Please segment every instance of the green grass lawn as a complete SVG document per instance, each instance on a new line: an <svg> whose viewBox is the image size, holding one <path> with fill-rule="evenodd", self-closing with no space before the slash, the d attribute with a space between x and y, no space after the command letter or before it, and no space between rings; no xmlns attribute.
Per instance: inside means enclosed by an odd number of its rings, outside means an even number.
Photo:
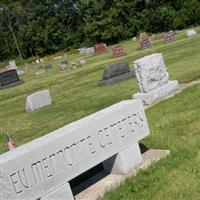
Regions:
<svg viewBox="0 0 200 200"><path fill-rule="evenodd" d="M33 64L21 66L28 72L22 78L25 83L16 87L0 90L0 154L7 150L5 137L3 133L6 128L11 136L19 146L58 128L110 105L124 99L130 99L132 94L138 91L138 86L135 77L108 87L100 87L96 84L102 77L103 70L107 64L128 60L133 69L132 62L136 59L155 52L162 52L170 75L170 79L177 79L182 83L191 81L200 78L200 27L195 28L199 34L195 37L190 39L186 37L185 30L178 33L176 41L172 43L166 44L162 41L153 41L153 48L146 50L140 50L138 42L124 41L122 43L127 54L126 56L119 58L113 59L110 50L108 53L96 56L82 56L77 54L69 55L69 59L74 62L84 58L87 60L87 64L79 68L73 70L60 73L58 69L58 65L59 61L54 61L54 68L50 71L44 74L36 76L35 74L37 66ZM49 89L52 97L53 102L52 106L30 113L25 113L25 107L26 97L34 92L43 89Z"/></svg>
<svg viewBox="0 0 200 200"><path fill-rule="evenodd" d="M163 149L168 149L172 152L167 158L156 163L148 169L139 173L136 177L129 178L116 189L106 193L102 200L146 200L150 199L155 200L186 200L191 199L195 200L200 199L200 122L200 83L178 94L174 97L158 104L146 110L146 113L150 128L151 133L149 137L142 141L148 148Z"/></svg>
<svg viewBox="0 0 200 200"><path fill-rule="evenodd" d="M189 82L200 78L200 27L197 27L198 36L190 39L186 37L185 30L178 33L176 41L172 43L166 44L161 40L157 41L153 41L153 48L146 50L140 50L138 42L126 41L122 42L127 55L120 58L112 59L111 51L105 54L91 57L83 56L76 54L68 56L71 61L76 62L83 58L87 60L87 64L79 68L61 73L57 70L59 61L53 61L54 67L50 72L37 76L35 74L37 66L33 64L21 66L28 72L22 78L25 83L18 86L0 91L0 154L7 151L6 140L3 133L6 128L18 146L19 146L67 124L122 100L131 98L132 94L139 91L135 77L130 79L113 85L108 87L100 87L96 84L101 78L105 65L127 60L133 69L132 62L136 59L155 52L162 52L170 75L171 80L176 79L181 83ZM144 171L139 173L137 177L127 179L120 187L107 193L103 199L108 200L157 199L200 199L200 128L200 83L178 94L173 98L163 101L146 111L151 133L149 137L142 141L147 147L152 148L169 149L171 152L170 156ZM32 93L44 89L49 89L54 103L50 106L34 112L26 113L25 108L26 97Z"/></svg>

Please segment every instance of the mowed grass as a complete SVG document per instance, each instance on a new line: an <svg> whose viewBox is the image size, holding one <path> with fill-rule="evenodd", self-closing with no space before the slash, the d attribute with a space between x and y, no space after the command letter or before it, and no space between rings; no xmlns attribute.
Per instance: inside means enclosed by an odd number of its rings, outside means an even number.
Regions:
<svg viewBox="0 0 200 200"><path fill-rule="evenodd" d="M135 177L129 178L116 189L106 193L102 200L149 200L147 199L156 200L186 200L191 199L195 200L200 199L200 130L200 84L199 84L185 90L172 98L164 101L146 110L146 113L151 133L149 137L142 141L148 148L163 149L169 149L171 152L169 156L155 164L146 170L141 172Z"/></svg>
<svg viewBox="0 0 200 200"><path fill-rule="evenodd" d="M122 42L127 55L123 57L114 59L112 58L111 49L108 53L96 56L82 56L78 54L70 55L69 58L73 63L86 58L87 64L79 68L73 70L60 73L58 69L58 65L59 61L54 61L54 68L48 72L44 74L36 76L35 74L37 66L33 65L26 65L22 67L28 72L22 78L25 83L16 87L0 90L0 154L7 150L4 132L6 128L18 146L19 146L65 125L115 103L125 99L130 99L133 93L139 91L137 84L136 79L132 78L126 81L121 82L108 87L99 87L97 83L102 77L103 71L106 65L123 61L129 61L131 69L133 69L132 63L136 59L155 52L162 52L170 75L170 79L177 79L182 83L191 81L200 78L200 27L196 27L198 35L190 39L186 37L185 31L180 31L175 42L165 44L162 40L156 41L152 41L153 48L146 50L139 49L139 42L125 41ZM44 89L49 89L53 100L53 104L40 110L29 113L25 112L25 107L26 97L32 93Z"/></svg>

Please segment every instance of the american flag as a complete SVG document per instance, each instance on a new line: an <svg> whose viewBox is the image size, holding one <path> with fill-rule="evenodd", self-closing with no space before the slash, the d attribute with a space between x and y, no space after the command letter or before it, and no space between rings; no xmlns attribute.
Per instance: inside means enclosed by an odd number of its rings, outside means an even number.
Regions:
<svg viewBox="0 0 200 200"><path fill-rule="evenodd" d="M7 146L9 151L12 150L14 150L16 147L15 143L10 137L8 133L9 132L6 132L7 142Z"/></svg>

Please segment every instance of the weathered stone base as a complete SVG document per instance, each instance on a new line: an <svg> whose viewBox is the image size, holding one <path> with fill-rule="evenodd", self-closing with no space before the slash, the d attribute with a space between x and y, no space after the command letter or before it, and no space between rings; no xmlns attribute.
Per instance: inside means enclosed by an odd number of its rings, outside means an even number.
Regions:
<svg viewBox="0 0 200 200"><path fill-rule="evenodd" d="M170 152L169 150L151 150L151 149L142 154L142 162L140 166L135 169L134 168L131 172L126 175L121 175L111 174L107 175L106 172L101 172L99 173L95 176L83 183L79 186L78 187L86 188L88 184L88 188L84 190L75 196L75 200L95 200L104 195L105 192L110 189L116 187L127 178L129 177L136 176L139 171L147 169L150 166L155 162L159 161L162 158L166 157ZM91 182L95 182L96 179L96 183L89 186ZM101 180L101 177L105 177L103 178Z"/></svg>
<svg viewBox="0 0 200 200"><path fill-rule="evenodd" d="M123 175L127 174L132 170L138 167L142 162L142 158L139 145L137 142L137 144L129 146L129 147L116 155L110 158L103 162L103 166L105 171L109 173L115 174L119 174Z"/></svg>
<svg viewBox="0 0 200 200"><path fill-rule="evenodd" d="M146 93L139 93L133 94L132 98L135 99L140 99L142 100L144 105L150 105L166 97L176 91L179 87L179 85L177 80L172 80L174 81L169 81L167 85L161 86L161 87L154 90L150 92Z"/></svg>
<svg viewBox="0 0 200 200"><path fill-rule="evenodd" d="M99 83L100 86L107 86L115 83L121 81L126 80L130 78L135 76L135 72L133 71L128 72L130 73L123 74L119 76L104 80L100 80Z"/></svg>
<svg viewBox="0 0 200 200"><path fill-rule="evenodd" d="M51 192L44 196L39 199L41 200L74 200L73 195L71 191L71 189L69 183L66 183L66 184Z"/></svg>
<svg viewBox="0 0 200 200"><path fill-rule="evenodd" d="M16 86L25 82L21 80L14 82L7 85L1 86L0 85L0 89L3 89Z"/></svg>

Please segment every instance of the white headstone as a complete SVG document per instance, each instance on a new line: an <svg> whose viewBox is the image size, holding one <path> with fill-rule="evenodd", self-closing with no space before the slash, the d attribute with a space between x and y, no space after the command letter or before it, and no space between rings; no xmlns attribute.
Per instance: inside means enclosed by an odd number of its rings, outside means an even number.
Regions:
<svg viewBox="0 0 200 200"><path fill-rule="evenodd" d="M81 61L80 59L80 64L83 65L87 63L86 60L82 59Z"/></svg>
<svg viewBox="0 0 200 200"><path fill-rule="evenodd" d="M169 76L165 65L163 57L161 53L154 53L156 54L149 55L135 61L134 60L134 64L136 76L141 93L136 93L138 94L133 95L133 98L138 98L142 99L145 104L150 104L166 96L167 96L174 91L178 87L178 83L177 81L173 82L168 80Z"/></svg>
<svg viewBox="0 0 200 200"><path fill-rule="evenodd" d="M15 61L13 60L14 61L9 61L9 65L11 69L17 69L17 67Z"/></svg>
<svg viewBox="0 0 200 200"><path fill-rule="evenodd" d="M12 151L0 155L0 200L30 199L35 200L40 199L53 199L57 195L62 198L67 191L66 198L71 200L71 191L69 191L68 182L82 173L102 162L107 161L107 164L112 162L109 158L119 154L118 158L113 164L113 169L110 169L115 173L126 173L142 162L140 159L141 154L138 148L138 142L149 134L149 130L145 115L143 106L141 100L126 100L118 103L77 121L63 127L33 141L19 147ZM123 167L120 167L120 162ZM60 192L63 194L58 195Z"/></svg>
<svg viewBox="0 0 200 200"><path fill-rule="evenodd" d="M25 74L25 71L22 69L17 69L17 72L18 76L21 76Z"/></svg>
<svg viewBox="0 0 200 200"><path fill-rule="evenodd" d="M191 30L187 30L186 33L188 37L192 37L196 35L197 34L195 30L193 29L189 29Z"/></svg>
<svg viewBox="0 0 200 200"><path fill-rule="evenodd" d="M38 109L52 104L52 102L50 94L48 90L42 90L44 91L40 91L33 94L27 97L26 102L26 109L27 113L29 111L33 111Z"/></svg>
<svg viewBox="0 0 200 200"><path fill-rule="evenodd" d="M138 39L136 37L132 37L132 41L136 41Z"/></svg>

